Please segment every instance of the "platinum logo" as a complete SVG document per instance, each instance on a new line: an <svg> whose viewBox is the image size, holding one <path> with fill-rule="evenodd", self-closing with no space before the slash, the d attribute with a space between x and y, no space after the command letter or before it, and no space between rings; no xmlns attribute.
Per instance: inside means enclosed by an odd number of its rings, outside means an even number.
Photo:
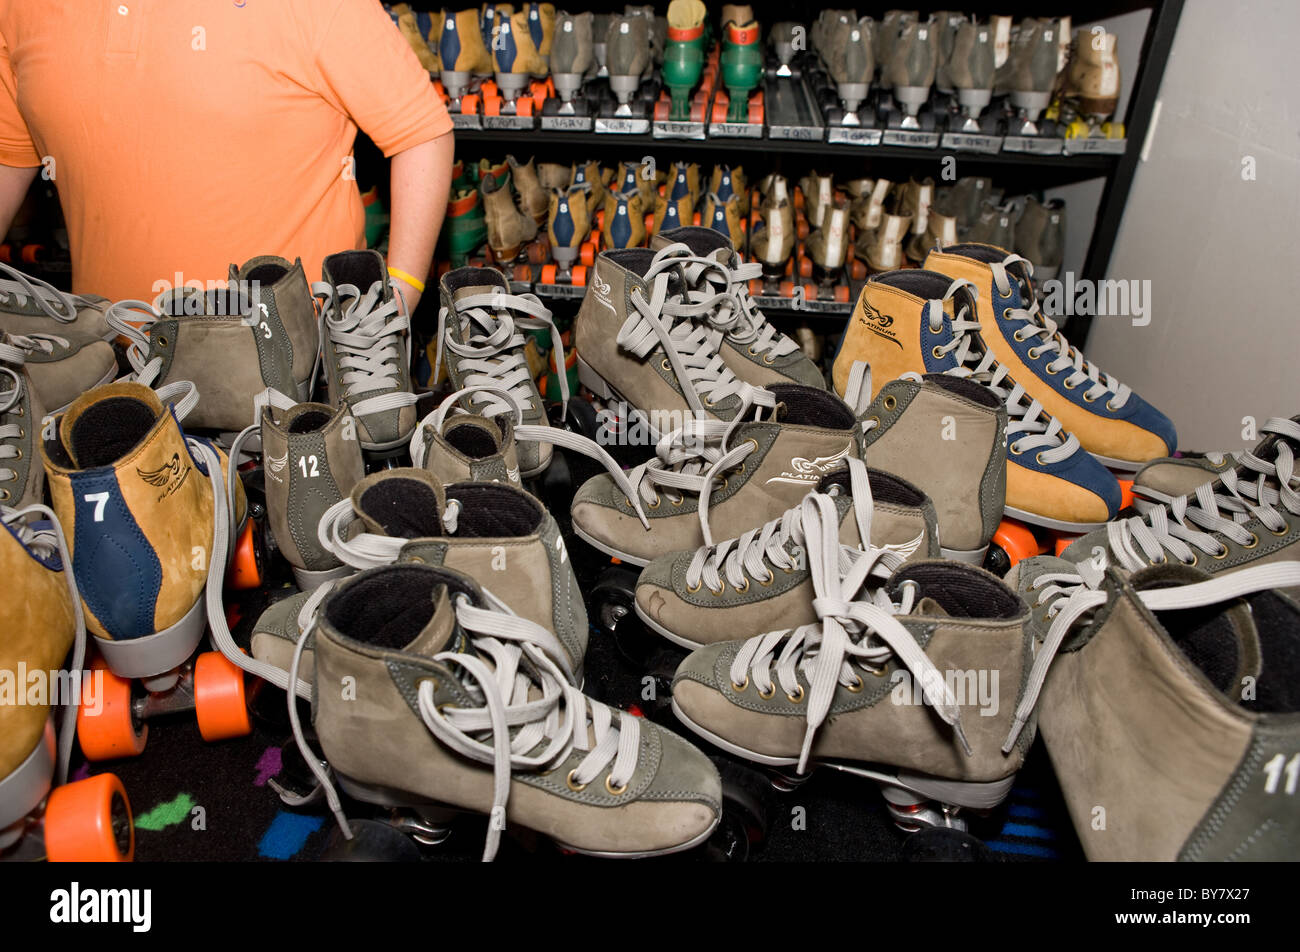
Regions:
<svg viewBox="0 0 1300 952"><path fill-rule="evenodd" d="M831 456L818 458L811 460L801 457L793 457L790 462L790 469L766 480L766 484L777 483L800 485L815 484L827 473L837 468L836 464L845 459L854 448L851 440L843 450Z"/></svg>

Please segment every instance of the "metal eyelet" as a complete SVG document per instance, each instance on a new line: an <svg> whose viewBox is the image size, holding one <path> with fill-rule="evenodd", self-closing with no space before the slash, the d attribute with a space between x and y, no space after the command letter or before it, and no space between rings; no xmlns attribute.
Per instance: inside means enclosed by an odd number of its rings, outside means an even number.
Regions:
<svg viewBox="0 0 1300 952"><path fill-rule="evenodd" d="M684 497L680 497L674 500L670 496L670 503L675 507L679 507L684 504Z"/></svg>
<svg viewBox="0 0 1300 952"><path fill-rule="evenodd" d="M410 556L407 561L411 563L418 564L425 564L425 560L418 556Z"/></svg>
<svg viewBox="0 0 1300 952"><path fill-rule="evenodd" d="M1181 564L1188 567L1196 567L1199 561L1197 554L1194 551L1193 553L1192 561L1188 562L1180 560Z"/></svg>
<svg viewBox="0 0 1300 952"><path fill-rule="evenodd" d="M1077 384L1073 383L1068 379L1063 382L1064 389L1068 390L1072 390L1076 388Z"/></svg>
<svg viewBox="0 0 1300 952"><path fill-rule="evenodd" d="M692 587L688 582L686 589L688 593L693 594L697 593L701 590L702 586L702 579Z"/></svg>
<svg viewBox="0 0 1300 952"><path fill-rule="evenodd" d="M891 395L885 397L883 404L885 411L892 411L897 405L897 399Z"/></svg>
<svg viewBox="0 0 1300 952"><path fill-rule="evenodd" d="M806 695L802 685L797 685L797 693L793 693L787 692L787 697L790 702L796 704L801 703Z"/></svg>
<svg viewBox="0 0 1300 952"><path fill-rule="evenodd" d="M865 684L861 677L855 675L856 684L845 685L846 690L854 694L859 693L864 689Z"/></svg>
<svg viewBox="0 0 1300 952"><path fill-rule="evenodd" d="M738 693L744 692L747 688L750 680L746 674L745 680L739 683L732 681L731 686L734 691Z"/></svg>
<svg viewBox="0 0 1300 952"><path fill-rule="evenodd" d="M885 676L887 672L887 668L883 666L881 668L877 669L869 667L865 668L875 677L879 678Z"/></svg>
<svg viewBox="0 0 1300 952"><path fill-rule="evenodd" d="M725 592L726 588L725 581L717 590L710 588L710 593L715 597L721 597Z"/></svg>
<svg viewBox="0 0 1300 952"><path fill-rule="evenodd" d="M1056 375L1060 371L1052 369L1052 365L1050 364L1044 367L1046 373L1050 376Z"/></svg>
<svg viewBox="0 0 1300 952"><path fill-rule="evenodd" d="M762 587L769 587L773 582L775 577L773 573L769 570L768 576L766 580L760 580L759 583Z"/></svg>
<svg viewBox="0 0 1300 952"><path fill-rule="evenodd" d="M1084 402L1091 403L1095 401L1096 397L1086 392L1083 396Z"/></svg>
<svg viewBox="0 0 1300 952"><path fill-rule="evenodd" d="M935 346L932 350L932 356L936 359L943 359L943 354L940 346Z"/></svg>
<svg viewBox="0 0 1300 952"><path fill-rule="evenodd" d="M1106 404L1106 409L1112 412L1117 412L1119 408L1114 406L1112 401L1108 400Z"/></svg>
<svg viewBox="0 0 1300 952"><path fill-rule="evenodd" d="M1248 550L1253 549L1258 545L1259 537L1253 531L1251 534L1251 542L1242 546L1242 548Z"/></svg>
<svg viewBox="0 0 1300 952"><path fill-rule="evenodd" d="M1230 553L1230 549L1224 544L1220 553L1211 553L1212 557L1217 560L1224 560Z"/></svg>
<svg viewBox="0 0 1300 952"><path fill-rule="evenodd" d="M1041 355L1041 351L1036 348L1029 348L1026 353L1027 357L1031 360L1037 360Z"/></svg>
<svg viewBox="0 0 1300 952"><path fill-rule="evenodd" d="M163 335L159 335L157 339L158 346L165 348L168 344L167 338Z"/></svg>
<svg viewBox="0 0 1300 952"><path fill-rule="evenodd" d="M575 768L570 771L566 777L566 783L570 790L577 792L585 790L588 785L587 783L577 784L574 779L575 775L577 772L577 768Z"/></svg>
<svg viewBox="0 0 1300 952"><path fill-rule="evenodd" d="M669 362L667 358L663 358L661 361L661 366L663 370L667 371L671 371L671 367Z"/></svg>
<svg viewBox="0 0 1300 952"><path fill-rule="evenodd" d="M657 494L655 500L652 504L647 504L646 508L653 510L659 508L662 502L662 497Z"/></svg>
<svg viewBox="0 0 1300 952"><path fill-rule="evenodd" d="M1283 528L1279 531L1274 531L1270 529L1270 533L1276 537L1284 537L1291 531L1291 527L1287 524L1284 523Z"/></svg>
<svg viewBox="0 0 1300 952"><path fill-rule="evenodd" d="M746 443L753 445L754 451L758 451L761 448L757 440L753 438L747 439Z"/></svg>
<svg viewBox="0 0 1300 952"><path fill-rule="evenodd" d="M874 427L879 425L880 421L879 417L873 416L868 418L863 422L866 424L870 424Z"/></svg>
<svg viewBox="0 0 1300 952"><path fill-rule="evenodd" d="M1046 465L1042 458L1043 454L1040 452L1035 455L1036 462L1040 465Z"/></svg>
<svg viewBox="0 0 1300 952"><path fill-rule="evenodd" d="M734 589L738 593L744 593L748 591L750 586L750 583L747 577L744 581L743 587L738 586Z"/></svg>
<svg viewBox="0 0 1300 952"><path fill-rule="evenodd" d="M747 353L751 356L757 356L755 349L751 346L747 348Z"/></svg>
<svg viewBox="0 0 1300 952"><path fill-rule="evenodd" d="M10 494L8 490L0 491L0 501L8 500L10 498Z"/></svg>
<svg viewBox="0 0 1300 952"><path fill-rule="evenodd" d="M612 782L612 774L605 779L605 788L610 795L617 796L621 795L627 791L628 787L626 783L620 786L615 787Z"/></svg>
<svg viewBox="0 0 1300 952"><path fill-rule="evenodd" d="M21 448L16 448L16 457L13 457L17 460L23 460L23 454Z"/></svg>
<svg viewBox="0 0 1300 952"><path fill-rule="evenodd" d="M768 355L763 357L763 362L768 365L772 365L775 361L774 357Z"/></svg>
<svg viewBox="0 0 1300 952"><path fill-rule="evenodd" d="M716 491L720 492L725 490L729 483L729 477L724 477L722 483L718 486Z"/></svg>
<svg viewBox="0 0 1300 952"><path fill-rule="evenodd" d="M758 695L761 699L766 700L770 699L775 696L776 690L775 684L772 684L768 692L765 693L760 687L757 691Z"/></svg>
<svg viewBox="0 0 1300 952"><path fill-rule="evenodd" d="M1021 451L1018 443L1014 442L1009 447L1012 454L1016 455L1020 455Z"/></svg>

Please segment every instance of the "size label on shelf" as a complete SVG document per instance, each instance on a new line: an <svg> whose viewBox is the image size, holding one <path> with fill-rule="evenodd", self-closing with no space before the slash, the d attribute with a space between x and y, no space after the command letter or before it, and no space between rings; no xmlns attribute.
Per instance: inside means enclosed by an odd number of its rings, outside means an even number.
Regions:
<svg viewBox="0 0 1300 952"><path fill-rule="evenodd" d="M768 138L778 140L815 141L821 141L824 136L824 129L818 126L782 125L770 125L768 129Z"/></svg>
<svg viewBox="0 0 1300 952"><path fill-rule="evenodd" d="M453 112L451 115L454 129L478 129L482 128L481 119L478 115L474 114L467 115Z"/></svg>
<svg viewBox="0 0 1300 952"><path fill-rule="evenodd" d="M848 315L852 309L852 303L795 297L773 296L756 296L752 299L760 309L834 315Z"/></svg>
<svg viewBox="0 0 1300 952"><path fill-rule="evenodd" d="M1127 149L1127 139L1112 139L1100 137L1088 137L1063 140L1063 150L1066 155L1077 154L1105 154L1122 155Z"/></svg>
<svg viewBox="0 0 1300 952"><path fill-rule="evenodd" d="M885 145L918 148L938 148L940 136L938 132L927 132L916 130L889 129L884 131L882 141Z"/></svg>
<svg viewBox="0 0 1300 952"><path fill-rule="evenodd" d="M650 119L623 117L596 117L595 122L595 132L600 133L623 134L644 134L650 130Z"/></svg>
<svg viewBox="0 0 1300 952"><path fill-rule="evenodd" d="M558 299L580 299L584 297L587 287L568 284L545 284L539 283L534 286L534 291L540 296Z"/></svg>
<svg viewBox="0 0 1300 952"><path fill-rule="evenodd" d="M1003 150L1009 152L1043 155L1061 155L1063 148L1063 139L1045 136L1006 136L1003 141Z"/></svg>
<svg viewBox="0 0 1300 952"><path fill-rule="evenodd" d="M974 133L945 133L942 137L941 141L943 148L958 151L963 151L984 154L997 154L1003 147L1003 138L999 136Z"/></svg>
<svg viewBox="0 0 1300 952"><path fill-rule="evenodd" d="M669 120L654 120L652 133L655 138L668 138L702 140L706 138L706 128L703 122L681 120L677 121Z"/></svg>
<svg viewBox="0 0 1300 952"><path fill-rule="evenodd" d="M483 116L483 127L487 129L518 131L529 131L534 129L534 118L530 116Z"/></svg>
<svg viewBox="0 0 1300 952"><path fill-rule="evenodd" d="M835 144L843 144L863 146L874 146L882 143L882 131L878 129L836 126L827 126L826 138L827 142Z"/></svg>
<svg viewBox="0 0 1300 952"><path fill-rule="evenodd" d="M541 129L549 131L566 131L589 132L593 129L593 119L589 116L543 116L541 118Z"/></svg>
<svg viewBox="0 0 1300 952"><path fill-rule="evenodd" d="M712 122L709 127L709 136L714 137L747 138L761 138L763 133L763 127L761 123Z"/></svg>

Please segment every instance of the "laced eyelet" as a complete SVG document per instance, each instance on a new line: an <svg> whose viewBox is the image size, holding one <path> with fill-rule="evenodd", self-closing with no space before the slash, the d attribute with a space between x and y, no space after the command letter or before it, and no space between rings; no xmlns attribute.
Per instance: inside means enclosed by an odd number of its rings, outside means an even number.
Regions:
<svg viewBox="0 0 1300 952"><path fill-rule="evenodd" d="M654 502L646 505L646 508L653 510L659 508L662 502L662 496L656 495Z"/></svg>
<svg viewBox="0 0 1300 952"><path fill-rule="evenodd" d="M935 346L932 350L932 356L936 359L942 359L944 355L940 346Z"/></svg>
<svg viewBox="0 0 1300 952"><path fill-rule="evenodd" d="M1284 537L1291 531L1291 527L1284 523L1283 528L1279 531L1269 530L1272 535L1276 537Z"/></svg>
<svg viewBox="0 0 1300 952"><path fill-rule="evenodd" d="M768 576L765 580L760 580L759 582L760 586L765 587L769 587L773 582L775 577L773 572L769 571Z"/></svg>
<svg viewBox="0 0 1300 952"><path fill-rule="evenodd" d="M1050 376L1055 376L1059 371L1053 369L1051 364L1048 364L1044 369L1046 373Z"/></svg>
<svg viewBox="0 0 1300 952"><path fill-rule="evenodd" d="M1022 336L1020 331L1013 332L1013 340L1016 342L1024 342L1025 338Z"/></svg>
<svg viewBox="0 0 1300 952"><path fill-rule="evenodd" d="M566 784L571 791L578 792L584 791L589 784L577 784L574 779L577 772L577 768L573 768L566 776Z"/></svg>
<svg viewBox="0 0 1300 952"><path fill-rule="evenodd" d="M1108 400L1106 404L1107 409L1112 412L1117 412L1119 408L1113 405L1112 401Z"/></svg>
<svg viewBox="0 0 1300 952"><path fill-rule="evenodd" d="M854 694L859 693L864 689L865 684L861 677L855 675L855 679L856 683L845 685L846 690Z"/></svg>
<svg viewBox="0 0 1300 952"><path fill-rule="evenodd" d="M747 439L746 443L753 445L755 453L761 448L757 440L753 438Z"/></svg>
<svg viewBox="0 0 1300 952"><path fill-rule="evenodd" d="M23 460L23 454L21 448L16 448L16 455L14 458L17 460Z"/></svg>
<svg viewBox="0 0 1300 952"><path fill-rule="evenodd" d="M794 704L797 704L802 702L805 696L805 692L802 685L797 685L797 693L793 693L787 692L787 697L790 702Z"/></svg>
<svg viewBox="0 0 1300 952"><path fill-rule="evenodd" d="M743 586L736 586L734 590L738 593L744 593L748 591L750 586L750 583L747 577L744 581Z"/></svg>
<svg viewBox="0 0 1300 952"><path fill-rule="evenodd" d="M878 678L885 676L887 671L886 667L883 666L879 669L868 667L865 668L869 673Z"/></svg>
<svg viewBox="0 0 1300 952"><path fill-rule="evenodd" d="M1015 455L1020 455L1021 451L1017 442L1013 442L1009 448L1010 452Z"/></svg>
<svg viewBox="0 0 1300 952"><path fill-rule="evenodd" d="M697 593L701 590L702 586L702 579L692 587L688 582L686 589L688 593L693 594Z"/></svg>
<svg viewBox="0 0 1300 952"><path fill-rule="evenodd" d="M772 684L767 692L764 692L762 688L757 689L758 696L765 701L775 696L776 690L775 684Z"/></svg>
<svg viewBox="0 0 1300 952"><path fill-rule="evenodd" d="M870 424L872 427L880 425L880 421L879 417L873 416L868 418L864 422L864 424Z"/></svg>
<svg viewBox="0 0 1300 952"><path fill-rule="evenodd" d="M684 504L684 497L680 497L676 499L672 499L670 496L670 503L675 507L679 507Z"/></svg>
<svg viewBox="0 0 1300 952"><path fill-rule="evenodd" d="M1036 462L1040 465L1046 465L1043 460L1043 454L1040 452L1035 455Z"/></svg>
<svg viewBox="0 0 1300 952"><path fill-rule="evenodd" d="M737 694L745 691L749 684L749 679L747 675L744 680L738 683L734 681L731 682L731 687Z"/></svg>
<svg viewBox="0 0 1300 952"><path fill-rule="evenodd" d="M416 564L425 564L425 560L418 556L409 556L407 560L408 562Z"/></svg>
<svg viewBox="0 0 1300 952"><path fill-rule="evenodd" d="M661 361L661 368L665 371L671 371L671 367L669 362L667 358L663 358Z"/></svg>
<svg viewBox="0 0 1300 952"><path fill-rule="evenodd" d="M1083 396L1084 402L1091 403L1095 401L1096 397L1090 393L1086 392Z"/></svg>
<svg viewBox="0 0 1300 952"><path fill-rule="evenodd" d="M620 786L614 786L612 782L612 773L605 781L605 787L608 793L613 796L619 796L625 793L628 788L628 784L624 784Z"/></svg>
<svg viewBox="0 0 1300 952"><path fill-rule="evenodd" d="M892 411L897 405L897 399L891 395L885 397L883 404L885 411Z"/></svg>
<svg viewBox="0 0 1300 952"><path fill-rule="evenodd" d="M725 581L719 588L715 589L710 588L710 593L715 597L721 597L725 592L726 588Z"/></svg>
<svg viewBox="0 0 1300 952"><path fill-rule="evenodd" d="M747 353L751 356L757 356L755 349L751 346L747 348Z"/></svg>
<svg viewBox="0 0 1300 952"><path fill-rule="evenodd" d="M25 416L25 411L23 406L19 405L13 412L15 416L21 417Z"/></svg>
<svg viewBox="0 0 1300 952"><path fill-rule="evenodd" d="M1068 379L1063 382L1064 389L1068 390L1072 390L1076 388L1077 384L1073 383Z"/></svg>
<svg viewBox="0 0 1300 952"><path fill-rule="evenodd" d="M718 486L716 491L720 492L725 490L729 483L729 477L724 477L720 485Z"/></svg>
<svg viewBox="0 0 1300 952"><path fill-rule="evenodd" d="M1010 286L1008 286L1007 291L1004 295L1001 290L995 288L997 291L999 299L1007 300L1011 299L1012 295L1012 290Z"/></svg>
<svg viewBox="0 0 1300 952"><path fill-rule="evenodd" d="M1251 543L1242 545L1242 548L1248 550L1253 549L1259 544L1259 538L1253 531L1251 534Z"/></svg>
<svg viewBox="0 0 1300 952"><path fill-rule="evenodd" d="M1197 566L1199 559L1196 553L1193 551L1191 562L1179 560L1181 564L1187 567L1193 567Z"/></svg>
<svg viewBox="0 0 1300 952"><path fill-rule="evenodd" d="M25 438L25 430L20 427L18 433L18 438L21 439Z"/></svg>
<svg viewBox="0 0 1300 952"><path fill-rule="evenodd" d="M768 365L774 364L775 360L771 355L765 355L763 358L763 362Z"/></svg>
<svg viewBox="0 0 1300 952"><path fill-rule="evenodd" d="M10 494L8 490L0 491L0 501L4 501L10 499Z"/></svg>

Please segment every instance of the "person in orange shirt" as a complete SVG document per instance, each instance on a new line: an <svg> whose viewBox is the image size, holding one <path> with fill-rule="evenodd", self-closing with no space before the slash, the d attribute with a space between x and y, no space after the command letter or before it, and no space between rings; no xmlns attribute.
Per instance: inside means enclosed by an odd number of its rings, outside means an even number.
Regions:
<svg viewBox="0 0 1300 952"><path fill-rule="evenodd" d="M38 172L55 183L67 223L75 292L151 300L161 286L225 280L228 266L264 253L302 259L308 280L319 280L325 255L364 247L364 210L355 178L353 142L360 127L391 160L392 205L388 261L411 313L418 302L445 211L453 151L452 122L415 54L376 0L13 0L0 7L0 230L6 229Z"/></svg>

